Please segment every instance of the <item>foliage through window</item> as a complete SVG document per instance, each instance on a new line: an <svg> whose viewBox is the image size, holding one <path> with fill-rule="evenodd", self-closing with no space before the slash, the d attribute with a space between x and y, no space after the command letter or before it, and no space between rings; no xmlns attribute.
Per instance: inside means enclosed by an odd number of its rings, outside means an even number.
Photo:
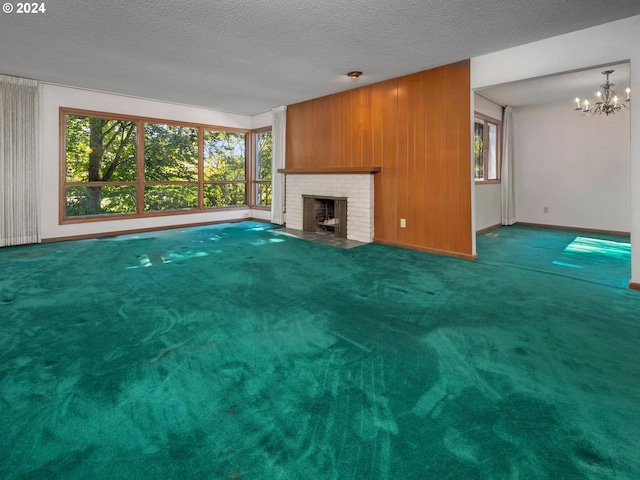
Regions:
<svg viewBox="0 0 640 480"><path fill-rule="evenodd" d="M476 113L474 121L473 149L474 155L474 176L476 183L497 183L500 181L501 151L501 121Z"/></svg>
<svg viewBox="0 0 640 480"><path fill-rule="evenodd" d="M134 121L90 117L75 115L68 115L66 121L66 163L65 174L66 216L78 216L131 213L136 211L136 201L135 188L137 161L137 125Z"/></svg>
<svg viewBox="0 0 640 480"><path fill-rule="evenodd" d="M246 203L246 195L245 182L246 178L245 159L245 137L243 133L212 130L205 130L204 135L204 206L209 207L236 205L242 205Z"/></svg>
<svg viewBox="0 0 640 480"><path fill-rule="evenodd" d="M62 132L65 149L62 161L64 175L61 200L62 220L83 219L87 217L118 215L143 215L228 207L248 206L247 184L255 185L259 189L254 202L261 206L270 205L271 145L270 132L257 133L230 129L152 121L143 118L61 109L61 118L65 127ZM257 168L255 172L247 168L246 145L249 139L259 145Z"/></svg>
<svg viewBox="0 0 640 480"><path fill-rule="evenodd" d="M256 150L255 193L255 202L256 206L271 206L272 196L272 131L265 131L257 133L256 138Z"/></svg>
<svg viewBox="0 0 640 480"><path fill-rule="evenodd" d="M167 124L144 123L144 212L151 212L186 209L198 207L198 128Z"/></svg>

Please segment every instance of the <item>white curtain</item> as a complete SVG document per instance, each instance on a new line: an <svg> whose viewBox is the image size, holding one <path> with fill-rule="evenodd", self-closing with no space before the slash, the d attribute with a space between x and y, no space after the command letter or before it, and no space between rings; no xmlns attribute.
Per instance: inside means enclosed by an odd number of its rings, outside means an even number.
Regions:
<svg viewBox="0 0 640 480"><path fill-rule="evenodd" d="M0 247L40 242L40 194L39 116L39 104L38 81L2 75L0 76Z"/></svg>
<svg viewBox="0 0 640 480"><path fill-rule="evenodd" d="M285 167L286 131L286 106L280 106L272 110L273 117L272 138L272 156L273 160L272 165L272 194L271 217L271 222L280 225L284 224L285 192L285 175L277 170Z"/></svg>
<svg viewBox="0 0 640 480"><path fill-rule="evenodd" d="M502 162L501 189L501 197L502 225L512 225L516 223L515 212L514 179L513 181L513 130L512 107L507 106L504 111L502 128L503 128Z"/></svg>

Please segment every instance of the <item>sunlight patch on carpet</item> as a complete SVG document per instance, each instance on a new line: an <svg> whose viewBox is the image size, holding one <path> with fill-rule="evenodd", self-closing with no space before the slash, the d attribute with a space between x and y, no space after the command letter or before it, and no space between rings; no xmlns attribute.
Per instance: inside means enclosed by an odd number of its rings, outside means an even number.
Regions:
<svg viewBox="0 0 640 480"><path fill-rule="evenodd" d="M626 243L586 237L577 237L565 248L565 252L570 253L592 253L605 256L619 258L630 258L631 252L631 247L630 243Z"/></svg>
<svg viewBox="0 0 640 480"><path fill-rule="evenodd" d="M555 265L573 268L577 268L582 269L585 267L577 265L564 262L556 261L551 262Z"/></svg>

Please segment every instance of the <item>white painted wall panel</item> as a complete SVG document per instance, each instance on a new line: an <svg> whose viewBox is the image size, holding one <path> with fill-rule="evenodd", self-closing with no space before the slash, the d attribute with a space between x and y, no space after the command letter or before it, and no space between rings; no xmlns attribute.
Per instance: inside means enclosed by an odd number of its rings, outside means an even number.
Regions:
<svg viewBox="0 0 640 480"><path fill-rule="evenodd" d="M575 112L569 101L565 104L515 108L513 112L514 124L514 138L516 217L518 221L572 227L628 232L630 228L630 205L629 162L630 156L629 113L625 112L609 117L584 117ZM544 213L544 207L548 207L548 213Z"/></svg>

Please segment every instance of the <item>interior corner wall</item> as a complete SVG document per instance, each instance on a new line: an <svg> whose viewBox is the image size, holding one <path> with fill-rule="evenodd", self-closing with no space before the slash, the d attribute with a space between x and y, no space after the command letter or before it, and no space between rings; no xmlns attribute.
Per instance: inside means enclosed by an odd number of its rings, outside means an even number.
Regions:
<svg viewBox="0 0 640 480"><path fill-rule="evenodd" d="M138 116L211 125L249 129L253 128L256 121L265 124L267 115L260 117L256 120L249 116L220 112L207 109L81 89L49 84L42 84L41 110L42 188L41 204L42 212L42 222L41 226L42 238L46 240L78 236L87 236L141 229L152 229L183 225L232 220L247 217L260 217L262 211L242 210L238 209L200 213L90 222L78 224L59 225L59 218L59 141L60 137L59 114L60 107Z"/></svg>
<svg viewBox="0 0 640 480"><path fill-rule="evenodd" d="M630 232L630 205L629 164L630 153L629 114L625 112L612 116L585 117L578 114L568 102L563 104L551 104L513 108L514 134L514 167L516 218L520 222L622 232Z"/></svg>
<svg viewBox="0 0 640 480"><path fill-rule="evenodd" d="M497 225L501 224L501 184L490 183L492 184L478 184L474 185L475 202L475 220L476 224L475 229L478 231ZM477 94L474 94L474 111L501 121L503 110L501 106L484 98Z"/></svg>
<svg viewBox="0 0 640 480"><path fill-rule="evenodd" d="M381 172L374 175L375 191L375 241L395 245L468 258L474 257L471 194L471 107L469 61L434 69L288 106L286 168L326 167L381 166ZM406 219L406 228L400 226L400 219Z"/></svg>
<svg viewBox="0 0 640 480"><path fill-rule="evenodd" d="M632 93L632 106L629 112L630 120L630 165L629 169L630 201L631 265L631 282L640 287L640 108L634 108L634 92L640 92L640 15L590 28L496 52L471 59L471 88L475 89L493 85L604 65L626 60L630 61L630 85Z"/></svg>
<svg viewBox="0 0 640 480"><path fill-rule="evenodd" d="M252 129L258 129L266 127L269 127L273 125L273 118L272 111L269 111L254 115L251 118Z"/></svg>

